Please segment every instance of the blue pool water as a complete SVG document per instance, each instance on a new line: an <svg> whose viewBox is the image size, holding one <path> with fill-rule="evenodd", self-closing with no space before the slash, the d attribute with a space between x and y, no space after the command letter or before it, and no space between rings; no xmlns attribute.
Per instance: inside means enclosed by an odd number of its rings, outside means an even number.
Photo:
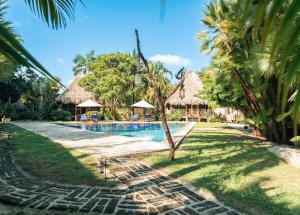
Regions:
<svg viewBox="0 0 300 215"><path fill-rule="evenodd" d="M61 124L65 126L73 127L94 132L103 132L107 134L114 135L118 135L132 137L146 137L154 141L158 141L159 142L165 139L163 129L160 123L85 123L81 124L79 123L76 123L72 124ZM173 134L178 130L184 126L184 124L182 123L169 123L169 129L170 127L171 134Z"/></svg>

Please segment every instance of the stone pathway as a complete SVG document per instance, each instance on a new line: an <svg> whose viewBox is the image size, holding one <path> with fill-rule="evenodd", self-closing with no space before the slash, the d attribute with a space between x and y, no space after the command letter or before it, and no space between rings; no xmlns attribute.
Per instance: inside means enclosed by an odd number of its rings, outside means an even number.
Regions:
<svg viewBox="0 0 300 215"><path fill-rule="evenodd" d="M187 188L169 176L165 176L135 159L128 156L108 159L109 171L120 180L122 188L109 188L61 185L42 181L36 178L26 176L16 168L4 146L0 142L0 202L4 204L16 206L34 208L44 210L52 210L76 212L94 212L102 214L164 214L168 215L185 214L192 215L201 214L212 215L216 214L237 215L238 213L223 205L206 199Z"/></svg>

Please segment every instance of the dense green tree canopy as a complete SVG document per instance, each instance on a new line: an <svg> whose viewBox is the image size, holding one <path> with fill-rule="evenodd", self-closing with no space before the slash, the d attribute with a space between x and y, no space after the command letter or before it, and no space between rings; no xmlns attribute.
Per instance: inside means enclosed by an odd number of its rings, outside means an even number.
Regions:
<svg viewBox="0 0 300 215"><path fill-rule="evenodd" d="M112 54L106 54L100 55L91 63L88 66L89 73L81 80L81 85L87 89L95 93L96 96L101 99L109 112L112 119L118 119L118 115L119 111L125 109L127 113L131 111L130 105L142 99L144 99L156 105L155 93L144 74L137 71L136 58L135 54L119 53L114 53ZM153 75L160 85L161 89L165 96L170 90L171 86L169 78L167 77L171 72L167 70L163 64L159 63L151 63Z"/></svg>
<svg viewBox="0 0 300 215"><path fill-rule="evenodd" d="M81 84L88 89L95 93L96 96L104 101L105 104L109 109L112 118L115 119L117 118L117 108L123 105L129 105L130 97L130 90L132 87L134 80L135 80L134 75L136 71L136 64L135 59L132 55L128 54L118 53L110 54L99 55L88 67L90 73L81 80Z"/></svg>
<svg viewBox="0 0 300 215"><path fill-rule="evenodd" d="M282 14L288 12L291 1L283 5L274 4L270 1L264 5L246 1L226 1L220 0L211 2L207 7L205 11L205 17L202 21L209 27L209 31L200 32L199 37L202 41L202 51L210 53L214 56L211 65L206 69L207 76L205 89L207 98L214 101L223 106L232 106L238 108L250 121L259 130L269 139L278 142L286 143L290 137L297 136L297 131L299 128L299 111L300 105L293 99L293 95L297 95L299 88L299 81L296 75L291 75L291 70L299 73L299 67L293 67L300 46L295 43L289 45L289 52L286 53L287 47L286 41L282 40L277 40L278 44L276 44L278 51L274 52L273 40L276 36L277 29L280 28L280 24L274 23L271 29L266 25L269 21L268 7L272 8L276 5L282 8L273 16L280 21ZM295 19L289 19L290 31L299 24ZM285 59L286 63L282 64L282 54L288 54L289 57ZM264 36L267 27L269 37ZM299 34L294 38L299 40ZM259 14L266 14L258 18ZM265 19L265 22L258 19ZM291 128L293 123L293 133Z"/></svg>

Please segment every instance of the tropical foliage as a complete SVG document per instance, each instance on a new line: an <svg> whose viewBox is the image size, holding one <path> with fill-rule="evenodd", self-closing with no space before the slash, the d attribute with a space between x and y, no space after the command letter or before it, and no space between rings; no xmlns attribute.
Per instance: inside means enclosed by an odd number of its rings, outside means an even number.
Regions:
<svg viewBox="0 0 300 215"><path fill-rule="evenodd" d="M145 76L137 73L136 57L135 54L119 53L114 53L110 54L105 54L97 56L95 60L88 64L89 73L85 77L81 79L81 85L92 92L101 100L106 107L106 111L110 114L105 116L107 118L115 120L123 118L127 118L131 111L130 105L142 99L145 99L150 102L156 101L154 91L147 80ZM163 91L166 92L171 89L170 81L167 76L170 72L160 63L151 63L153 70L153 74L159 83Z"/></svg>
<svg viewBox="0 0 300 215"><path fill-rule="evenodd" d="M4 56L8 59L15 65L20 65L26 67L26 68L50 78L58 82L59 82L56 78L33 57L26 49L16 35L12 26L10 22L6 20L5 16L7 7L6 0L0 0L0 54ZM72 19L74 16L75 7L77 0L25 0L28 6L50 26L55 29L62 28L66 27L68 19Z"/></svg>
<svg viewBox="0 0 300 215"><path fill-rule="evenodd" d="M300 82L299 44L300 38L299 29L299 5L294 1L228 1L220 0L211 2L206 8L203 23L208 26L208 31L200 32L199 37L202 41L202 52L211 53L213 57L211 65L206 69L205 94L208 99L214 101L223 106L231 106L237 108L249 119L251 123L269 139L278 142L287 143L290 138L298 135L300 114L300 100L299 93Z"/></svg>
<svg viewBox="0 0 300 215"><path fill-rule="evenodd" d="M31 114L31 118L35 120L39 120L48 118L50 113L55 107L56 103L55 102L55 98L58 96L59 86L54 80L39 77L35 80L30 81L29 91L25 94L24 94L22 98L26 107L30 112Z"/></svg>
<svg viewBox="0 0 300 215"><path fill-rule="evenodd" d="M95 52L96 51L92 50L91 51L87 53L85 57L81 55L76 55L74 59L73 60L74 65L73 67L73 71L75 76L79 74L87 74L88 72L88 65L94 61L95 59L94 54L95 56Z"/></svg>

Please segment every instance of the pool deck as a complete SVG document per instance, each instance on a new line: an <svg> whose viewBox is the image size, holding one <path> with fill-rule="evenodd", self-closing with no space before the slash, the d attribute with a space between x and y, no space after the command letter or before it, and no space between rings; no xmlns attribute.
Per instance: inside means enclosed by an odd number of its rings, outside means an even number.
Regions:
<svg viewBox="0 0 300 215"><path fill-rule="evenodd" d="M141 153L166 150L168 149L168 144L165 142L157 142L141 137L130 137L113 135L113 136L102 133L98 133L60 125L49 122L43 122L31 121L29 122L15 122L16 125L20 127L38 134L49 138L53 141L61 144L66 147L75 149L82 152L89 154L94 157L105 156L110 157L127 155ZM196 123L189 123L179 130L172 135L175 142L179 141L183 138L191 131L195 124Z"/></svg>

